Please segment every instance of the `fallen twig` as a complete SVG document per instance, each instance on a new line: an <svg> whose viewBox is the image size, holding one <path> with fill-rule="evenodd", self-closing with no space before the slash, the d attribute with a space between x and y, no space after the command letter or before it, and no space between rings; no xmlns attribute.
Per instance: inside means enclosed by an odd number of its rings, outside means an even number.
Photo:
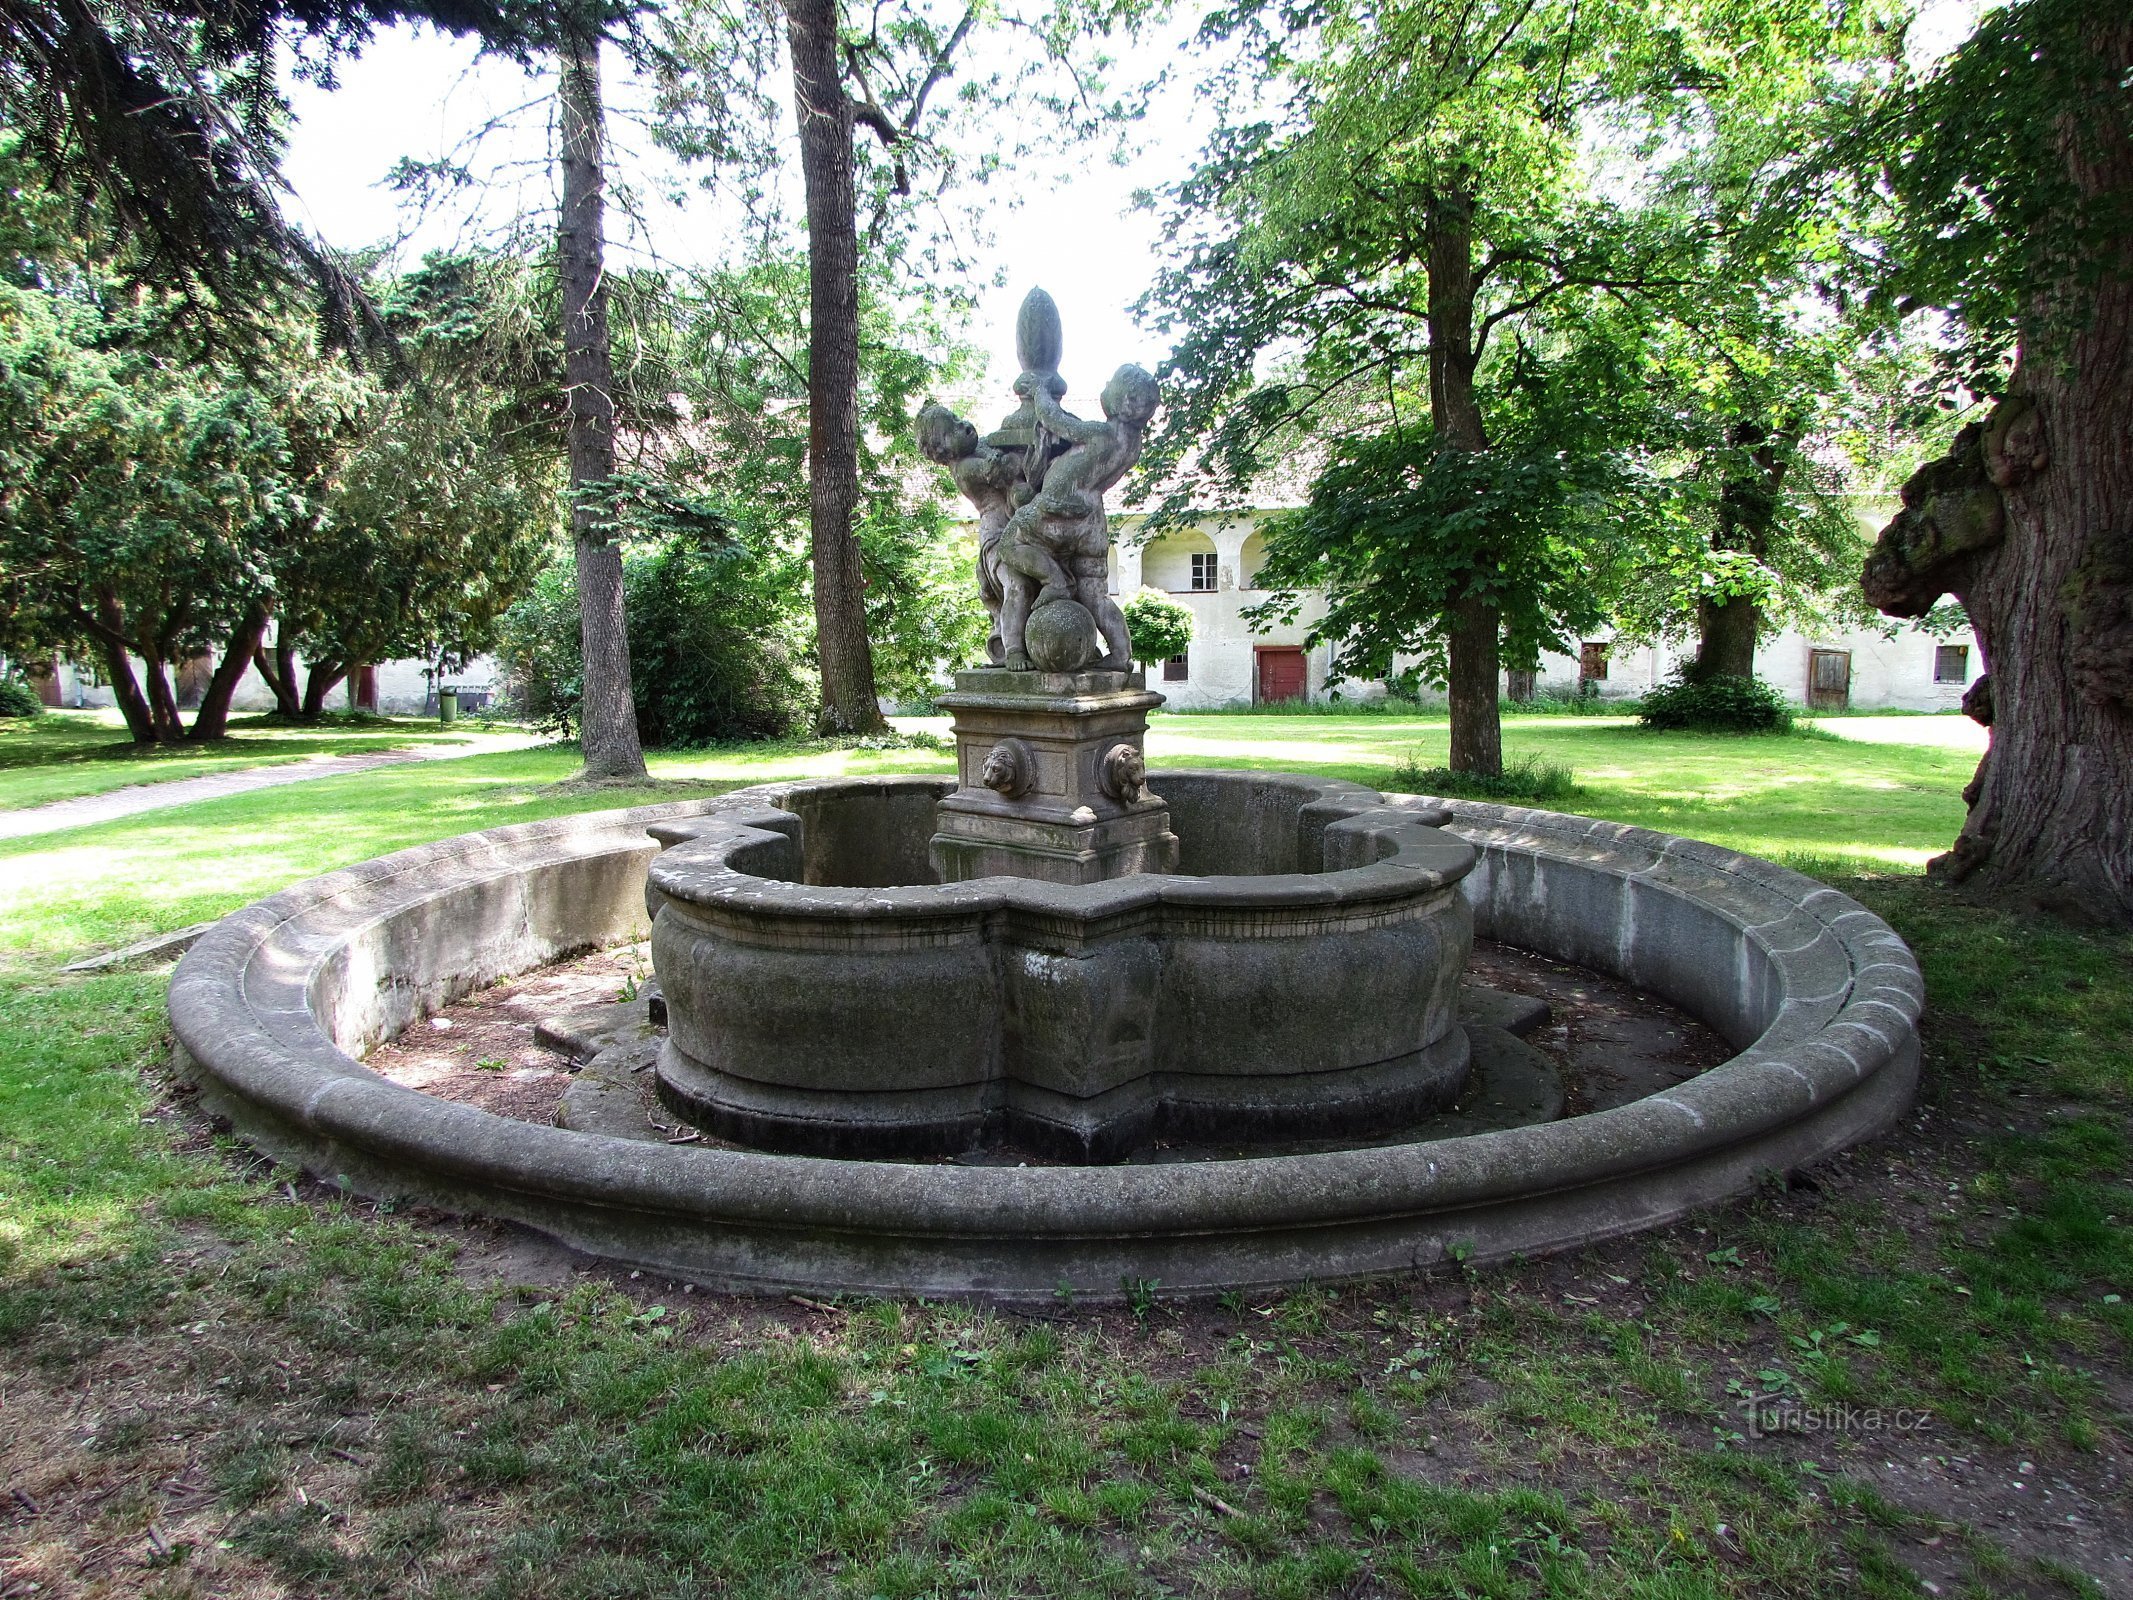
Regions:
<svg viewBox="0 0 2133 1600"><path fill-rule="evenodd" d="M1196 1484L1189 1488L1194 1499L1222 1515L1235 1519L1244 1517L1244 1513Z"/></svg>

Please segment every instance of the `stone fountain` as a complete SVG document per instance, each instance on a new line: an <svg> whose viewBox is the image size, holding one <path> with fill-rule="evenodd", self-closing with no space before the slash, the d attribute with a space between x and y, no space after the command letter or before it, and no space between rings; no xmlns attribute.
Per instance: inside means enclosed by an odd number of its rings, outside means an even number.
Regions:
<svg viewBox="0 0 2133 1600"><path fill-rule="evenodd" d="M1919 1067L1917 966L1887 925L1824 884L1711 845L1605 822L1278 773L1145 770L1146 692L1106 581L1105 493L1133 463L1159 396L1147 373L1121 367L1094 423L1064 411L1057 310L1038 292L1022 308L1017 408L990 434L929 406L921 439L979 510L981 593L996 622L986 663L956 675L957 775L770 784L711 798L505 827L416 848L293 887L218 923L181 962L169 994L178 1069L259 1146L347 1188L517 1219L593 1252L712 1284L834 1292L1116 1295L1126 1283L1186 1292L1341 1278L1560 1249L1668 1220L1886 1128L1908 1103ZM644 937L648 923L664 1002L595 1007L613 1042L588 1052L550 1126L389 1083L359 1057L469 991L570 955ZM1548 1006L1465 981L1476 930L1504 948L1617 980L1715 1030L1738 1054L1623 1097L1588 1075L1568 1116L1563 1061L1525 1042Z"/></svg>
<svg viewBox="0 0 2133 1600"><path fill-rule="evenodd" d="M960 784L940 805L930 855L942 882L1010 875L1075 885L1175 867L1178 847L1164 802L1146 789L1144 746L1147 713L1163 702L1134 671L1126 622L1108 587L1110 532L1104 496L1139 460L1145 427L1160 403L1156 381L1138 365L1121 365L1102 393L1103 421L1083 420L1059 406L1068 386L1057 370L1064 342L1057 307L1042 289L1033 289L1021 307L1017 327L1019 408L988 435L935 404L918 419L922 449L946 468L977 510L979 591L992 621L989 665L957 673L955 691L938 699L954 718Z"/></svg>
<svg viewBox="0 0 2133 1600"><path fill-rule="evenodd" d="M1160 396L1146 371L1122 365L1103 390L1101 422L1064 411L1057 307L1040 288L1020 308L1018 408L988 435L935 404L920 415L921 442L978 509L980 593L994 622L989 664L962 671L942 703L955 721L957 779L797 786L772 807L654 829L671 848L653 868L654 948L671 1026L657 1071L665 1103L694 1124L759 1147L844 1155L951 1154L1001 1138L1058 1160L1118 1160L1160 1138L1248 1139L1276 1132L1349 1133L1426 1114L1456 1101L1470 1077L1471 1041L1456 1012L1473 919L1456 886L1475 861L1470 846L1443 832L1444 810L1393 807L1362 786L1264 774L1176 773L1151 793L1143 751L1148 712L1163 702L1132 669L1127 625L1107 589L1110 530L1103 496L1135 463Z"/></svg>

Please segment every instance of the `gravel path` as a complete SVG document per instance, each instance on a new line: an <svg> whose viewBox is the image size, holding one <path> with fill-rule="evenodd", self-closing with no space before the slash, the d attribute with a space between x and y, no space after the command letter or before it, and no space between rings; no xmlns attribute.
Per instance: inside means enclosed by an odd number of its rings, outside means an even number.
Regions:
<svg viewBox="0 0 2133 1600"><path fill-rule="evenodd" d="M136 814L275 787L428 760L452 759L527 746L541 741L528 737L484 738L470 748L452 745L319 758L128 787L0 813L0 840L20 838L107 822Z"/></svg>

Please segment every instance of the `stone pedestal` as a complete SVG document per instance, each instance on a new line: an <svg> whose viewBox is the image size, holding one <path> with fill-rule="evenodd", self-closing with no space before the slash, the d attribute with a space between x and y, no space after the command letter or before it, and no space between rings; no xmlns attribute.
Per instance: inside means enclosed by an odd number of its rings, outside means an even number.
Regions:
<svg viewBox="0 0 2133 1600"><path fill-rule="evenodd" d="M936 701L953 713L960 787L939 804L929 857L941 882L1007 875L1077 885L1177 868L1178 848L1165 803L1146 790L1143 748L1148 711L1164 702L1136 672L1094 671L1065 674L981 668L958 672L955 690Z"/></svg>

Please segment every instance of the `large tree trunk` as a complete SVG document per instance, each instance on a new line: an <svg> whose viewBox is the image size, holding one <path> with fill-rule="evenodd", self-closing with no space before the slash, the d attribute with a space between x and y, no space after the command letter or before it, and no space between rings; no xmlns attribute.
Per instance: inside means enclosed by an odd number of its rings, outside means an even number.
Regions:
<svg viewBox="0 0 2133 1600"><path fill-rule="evenodd" d="M326 698L333 688L340 683L346 674L346 669L342 663L328 660L312 664L308 668L301 706L301 715L305 720L316 721L323 715Z"/></svg>
<svg viewBox="0 0 2133 1600"><path fill-rule="evenodd" d="M301 717L302 707L296 680L293 644L279 637L271 649L263 644L254 651L254 665L274 696L278 715L293 719Z"/></svg>
<svg viewBox="0 0 2133 1600"><path fill-rule="evenodd" d="M1744 552L1761 560L1767 553L1785 473L1785 458L1763 424L1744 418L1731 426L1728 441L1736 450L1746 450L1746 460L1730 473L1721 492L1715 547ZM1701 680L1722 676L1749 678L1754 676L1754 657L1762 619L1756 602L1748 596L1736 596L1721 602L1698 602L1699 647L1688 675Z"/></svg>
<svg viewBox="0 0 2133 1600"><path fill-rule="evenodd" d="M1460 601L1452 611L1448 633L1449 656L1450 770L1495 776L1502 772L1501 715L1498 694L1500 671L1500 616L1496 608L1472 598Z"/></svg>
<svg viewBox="0 0 2133 1600"><path fill-rule="evenodd" d="M115 700L133 740L138 744L157 743L157 732L152 711L136 677L127 651L123 645L101 640L100 645L106 675L113 690Z"/></svg>
<svg viewBox="0 0 2133 1600"><path fill-rule="evenodd" d="M1991 746L1965 796L1971 810L1952 851L1932 863L1935 873L2086 920L2133 925L2133 430L2133 270L2119 242L2089 282L2074 272L2035 308L2043 339L2026 341L2010 396L1981 428L1965 429L1949 457L1924 467L1904 488L1904 510L1884 531L1865 574L1869 599L1895 615L1920 616L1940 593L1953 591L1966 605L1990 676L1964 702L1991 730ZM2082 141L2095 156L2072 161L2074 181L2088 194L2133 202L2133 149L2121 100L2118 127ZM2133 69L2133 19L2113 18L2097 27L2099 52L2116 76ZM2054 333L2054 313L2069 313L2075 332Z"/></svg>
<svg viewBox="0 0 2133 1600"><path fill-rule="evenodd" d="M811 532L814 598L826 728L851 733L883 730L864 609L864 576L853 525L857 498L858 272L854 208L851 104L843 91L838 54L838 0L784 0L793 66L809 237L810 285L809 371Z"/></svg>
<svg viewBox="0 0 2133 1600"><path fill-rule="evenodd" d="M235 691L252 663L268 623L268 611L263 606L250 609L239 623L220 662L212 675L187 737L191 742L224 738Z"/></svg>
<svg viewBox="0 0 2133 1600"><path fill-rule="evenodd" d="M1476 288L1473 256L1471 195L1453 189L1432 195L1428 208L1428 309L1432 422L1438 447L1478 452L1488 446L1474 383L1473 313ZM1445 619L1449 651L1450 769L1492 777L1503 771L1499 697L1501 624L1498 610L1477 595L1456 599ZM1488 577L1493 564L1484 552L1477 562L1476 579Z"/></svg>
<svg viewBox="0 0 2133 1600"><path fill-rule="evenodd" d="M159 648L144 645L140 652L147 699L153 717L156 739L162 742L182 742L186 731L178 705L166 657Z"/></svg>
<svg viewBox="0 0 2133 1600"><path fill-rule="evenodd" d="M638 781L647 777L632 694L621 557L591 497L615 475L613 382L604 263L603 119L598 34L587 7L564 30L559 46L562 192L558 255L563 307L569 465L583 664L580 740L585 777Z"/></svg>
<svg viewBox="0 0 2133 1600"><path fill-rule="evenodd" d="M1723 676L1746 678L1754 676L1754 659L1761 626L1760 609L1752 599L1738 596L1720 603L1698 602L1699 648L1688 673L1698 681Z"/></svg>

